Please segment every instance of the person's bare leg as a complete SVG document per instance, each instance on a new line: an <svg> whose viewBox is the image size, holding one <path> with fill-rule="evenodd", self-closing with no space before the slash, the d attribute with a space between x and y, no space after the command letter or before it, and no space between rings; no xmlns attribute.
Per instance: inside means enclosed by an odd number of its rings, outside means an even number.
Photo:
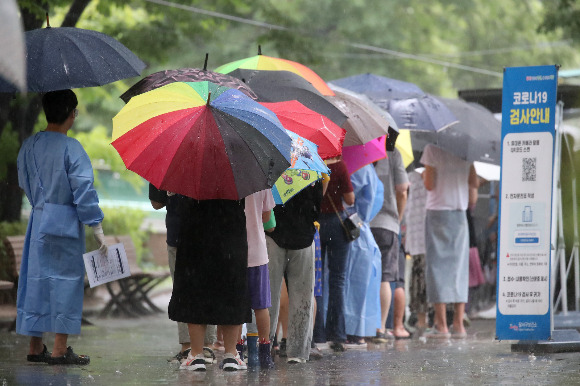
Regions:
<svg viewBox="0 0 580 386"><path fill-rule="evenodd" d="M281 292L280 299L280 304L279 317L278 319L283 331L282 332L282 338L288 338L288 314L289 302L287 289L286 285L285 280L282 280Z"/></svg>
<svg viewBox="0 0 580 386"><path fill-rule="evenodd" d="M203 350L204 342L205 337L206 325L194 324L188 323L188 329L190 337L191 355L194 357L199 354L202 354ZM235 342L234 344L234 350L235 348Z"/></svg>
<svg viewBox="0 0 580 386"><path fill-rule="evenodd" d="M405 309L405 292L403 287L399 287L395 289L394 294L393 322L393 335L397 338L405 338L410 336L409 332L406 329L403 322Z"/></svg>
<svg viewBox="0 0 580 386"><path fill-rule="evenodd" d="M422 329L427 328L427 313L423 312L417 312L416 314L417 318L416 327Z"/></svg>
<svg viewBox="0 0 580 386"><path fill-rule="evenodd" d="M270 321L269 310L266 308L262 309L254 310L256 322L257 330L258 328L258 333L260 340L268 341L270 332Z"/></svg>
<svg viewBox="0 0 580 386"><path fill-rule="evenodd" d="M38 355L42 353L44 348L43 342L43 338L41 337L31 337L30 339L29 350L29 354L32 355Z"/></svg>
<svg viewBox="0 0 580 386"><path fill-rule="evenodd" d="M235 356L238 354L236 348L237 339L238 337L239 325L222 325L222 330L224 343L225 353L229 353Z"/></svg>
<svg viewBox="0 0 580 386"><path fill-rule="evenodd" d="M446 304L444 303L435 303L434 306L435 315L434 316L434 324L437 330L442 333L448 333L448 329L446 319Z"/></svg>
<svg viewBox="0 0 580 386"><path fill-rule="evenodd" d="M454 304L454 308L453 329L454 333L464 333L465 331L463 320L464 319L465 307L465 303L456 303Z"/></svg>
<svg viewBox="0 0 580 386"><path fill-rule="evenodd" d="M59 357L65 355L67 351L67 344L68 334L56 333L55 335L55 339L52 353L52 357Z"/></svg>
<svg viewBox="0 0 580 386"><path fill-rule="evenodd" d="M380 291L381 320L381 327L376 332L384 333L389 310L391 301L392 294L390 284L390 282L381 282Z"/></svg>

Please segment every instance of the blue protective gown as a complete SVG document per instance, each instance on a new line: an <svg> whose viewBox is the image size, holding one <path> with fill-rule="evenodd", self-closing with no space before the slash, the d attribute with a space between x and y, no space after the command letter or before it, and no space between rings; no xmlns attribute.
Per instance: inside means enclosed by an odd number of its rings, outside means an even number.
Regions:
<svg viewBox="0 0 580 386"><path fill-rule="evenodd" d="M379 296L381 279L381 254L369 227L369 223L381 209L383 202L383 184L379 179L372 165L367 165L351 175L351 181L356 199L355 208L359 216L364 222L361 228L361 235L350 244L348 263L346 274L345 301L345 322L347 335L362 336L374 336L380 324L380 300Z"/></svg>
<svg viewBox="0 0 580 386"><path fill-rule="evenodd" d="M24 141L17 158L19 185L24 191L32 207L27 229L18 286L16 332L23 335L42 336L43 331L67 334L79 334L81 326L85 270L82 256L85 251L84 224L91 226L100 223L104 216L98 205L98 197L93 185L93 172L90 160L79 141L63 134L54 132L40 132Z"/></svg>

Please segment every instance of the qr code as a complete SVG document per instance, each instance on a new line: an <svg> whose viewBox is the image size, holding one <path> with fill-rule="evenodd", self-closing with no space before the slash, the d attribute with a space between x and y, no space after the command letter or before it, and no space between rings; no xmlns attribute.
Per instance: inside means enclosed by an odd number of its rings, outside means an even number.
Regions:
<svg viewBox="0 0 580 386"><path fill-rule="evenodd" d="M523 158L522 161L522 181L536 181L536 158L534 157L532 158Z"/></svg>

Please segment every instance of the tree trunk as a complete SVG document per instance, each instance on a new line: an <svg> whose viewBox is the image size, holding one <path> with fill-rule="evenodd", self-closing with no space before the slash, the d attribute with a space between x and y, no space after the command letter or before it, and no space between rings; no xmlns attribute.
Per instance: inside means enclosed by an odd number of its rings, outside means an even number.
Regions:
<svg viewBox="0 0 580 386"><path fill-rule="evenodd" d="M20 144L32 134L40 112L42 108L40 94L30 94L22 99L8 94L0 94L0 137L5 126L10 122L12 128L17 130ZM16 160L7 165L7 175L5 180L0 182L0 221L19 221L20 217L22 201L22 191L19 187ZM91 0L74 0L69 9L61 26L65 27L74 27ZM21 14L25 31L41 28L45 20L45 15L39 15L21 7ZM47 2L40 0L38 5L48 9Z"/></svg>

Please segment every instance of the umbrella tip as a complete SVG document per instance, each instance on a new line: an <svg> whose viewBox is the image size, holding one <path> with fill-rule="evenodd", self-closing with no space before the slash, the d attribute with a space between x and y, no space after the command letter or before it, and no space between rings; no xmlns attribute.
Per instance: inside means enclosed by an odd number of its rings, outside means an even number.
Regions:
<svg viewBox="0 0 580 386"><path fill-rule="evenodd" d="M205 58L203 70L206 71L207 69L208 58L209 54L207 53L206 52Z"/></svg>
<svg viewBox="0 0 580 386"><path fill-rule="evenodd" d="M207 103L206 101L206 106L209 106L210 104L211 92L208 92Z"/></svg>
<svg viewBox="0 0 580 386"><path fill-rule="evenodd" d="M45 14L46 15L47 27L45 28L51 28L49 21L49 15L47 11Z"/></svg>
<svg viewBox="0 0 580 386"><path fill-rule="evenodd" d="M258 45L258 55L262 55L261 46L262 45Z"/></svg>

